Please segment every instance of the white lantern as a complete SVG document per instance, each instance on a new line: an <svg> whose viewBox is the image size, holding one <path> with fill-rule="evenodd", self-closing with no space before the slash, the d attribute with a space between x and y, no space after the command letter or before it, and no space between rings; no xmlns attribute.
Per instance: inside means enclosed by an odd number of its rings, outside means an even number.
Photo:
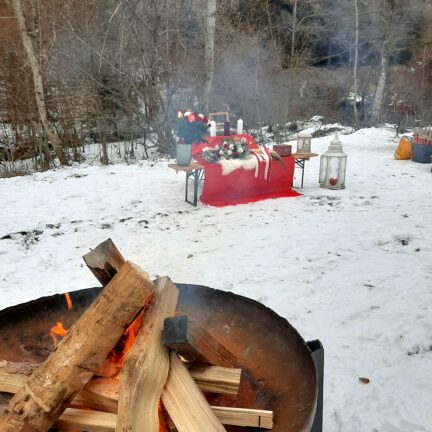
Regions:
<svg viewBox="0 0 432 432"><path fill-rule="evenodd" d="M346 153L343 151L342 146L337 133L330 143L328 150L321 156L320 165L319 182L321 187L332 189L345 189L345 184L347 157Z"/></svg>
<svg viewBox="0 0 432 432"><path fill-rule="evenodd" d="M304 131L299 132L297 140L297 153L311 153L311 145L312 135L308 130L304 130Z"/></svg>

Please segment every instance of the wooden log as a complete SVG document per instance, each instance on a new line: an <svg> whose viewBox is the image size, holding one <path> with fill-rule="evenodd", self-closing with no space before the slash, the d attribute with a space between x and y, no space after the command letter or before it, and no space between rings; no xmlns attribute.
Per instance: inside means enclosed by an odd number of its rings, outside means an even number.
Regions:
<svg viewBox="0 0 432 432"><path fill-rule="evenodd" d="M159 402L167 379L170 363L168 349L161 343L161 333L165 318L175 314L178 297L178 289L167 276L156 280L155 296L153 301L146 313L144 322L138 333L135 341L125 360L120 377L120 391L116 432L159 432L159 416L158 412Z"/></svg>
<svg viewBox="0 0 432 432"><path fill-rule="evenodd" d="M78 430L89 432L114 432L116 427L117 419L117 415L115 414L97 411L80 409L68 408L56 422L55 426L67 431ZM213 411L220 421L227 425L239 425L245 427L259 427L265 429L273 429L273 412L269 411L237 408L211 407ZM209 429L201 429L200 432L207 432Z"/></svg>
<svg viewBox="0 0 432 432"><path fill-rule="evenodd" d="M226 431L208 404L205 398L194 382L187 369L180 360L175 352L171 352L170 357L170 369L168 378L162 396L162 401L167 411L179 432L194 432L198 431L215 432L221 432Z"/></svg>
<svg viewBox="0 0 432 432"><path fill-rule="evenodd" d="M116 414L118 410L119 388L119 380L112 378L93 378L71 402L69 406L77 408L91 408L95 410L108 412Z"/></svg>
<svg viewBox="0 0 432 432"><path fill-rule="evenodd" d="M69 402L85 385L90 380L96 369L100 366L122 334L125 328L136 316L153 295L154 287L147 274L134 264L127 262L101 292L92 304L76 322L54 352L35 371L10 401L0 421L0 432L40 432L47 431L64 410Z"/></svg>
<svg viewBox="0 0 432 432"><path fill-rule="evenodd" d="M164 325L162 336L162 342L166 345L180 354L189 361L221 366L232 367L237 365L237 360L235 356L212 336L194 320L189 319L188 316L184 315L166 319Z"/></svg>
<svg viewBox="0 0 432 432"><path fill-rule="evenodd" d="M217 366L207 366L192 366L189 371L196 384L197 384L201 391L213 393L237 395L239 389L241 378L241 369L237 368L229 368Z"/></svg>
<svg viewBox="0 0 432 432"><path fill-rule="evenodd" d="M228 425L233 425L247 427L257 427L267 429L273 429L273 412L265 410L245 409L240 408L212 407L214 413L223 424Z"/></svg>
<svg viewBox="0 0 432 432"><path fill-rule="evenodd" d="M111 378L92 378L70 404L73 407L88 407L96 410L117 413L118 400L119 396L119 380ZM201 391L222 394L237 394L239 388L241 377L241 369L227 368L207 365L205 366L192 366L189 370L189 372ZM25 383L27 378L37 366L37 364L0 361L0 392L10 393L15 394Z"/></svg>
<svg viewBox="0 0 432 432"><path fill-rule="evenodd" d="M0 360L0 392L10 393L15 394L25 383L29 375L31 375L36 368L38 364L30 363L10 362L8 361Z"/></svg>
<svg viewBox="0 0 432 432"><path fill-rule="evenodd" d="M117 415L115 414L105 412L93 411L81 409L68 408L55 422L55 426L63 430L69 431L74 430L79 430L89 432L114 432L115 430L117 419Z"/></svg>
<svg viewBox="0 0 432 432"><path fill-rule="evenodd" d="M83 256L84 261L89 268L101 284L104 286L112 279L126 261L110 238L100 244L90 252Z"/></svg>
<svg viewBox="0 0 432 432"><path fill-rule="evenodd" d="M60 427L64 430L87 430L90 432L93 430L114 431L117 420L117 417L107 416L101 416L100 412L93 411L89 411L88 408L113 414L117 414L117 406L119 391L118 379L108 378L97 378L91 380L78 395L71 401L70 407L80 409L67 409L63 415L59 418L60 422L56 422L56 426ZM231 408L211 406L212 410L223 425L238 425L248 427L254 427L271 428L273 416L272 411L268 411L238 408ZM21 384L27 377L21 373L10 373L15 391L10 390L5 392L14 393L20 388ZM85 406L87 408L84 412L84 416L80 414ZM106 427L108 421L110 421L111 429ZM0 379L0 392L3 387ZM103 419L99 424L97 420L101 418ZM18 366L22 371L26 370Z"/></svg>

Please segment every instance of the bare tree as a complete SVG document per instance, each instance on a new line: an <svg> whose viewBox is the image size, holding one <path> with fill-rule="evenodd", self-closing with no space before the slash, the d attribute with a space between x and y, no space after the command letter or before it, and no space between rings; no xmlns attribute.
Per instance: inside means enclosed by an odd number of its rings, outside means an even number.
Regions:
<svg viewBox="0 0 432 432"><path fill-rule="evenodd" d="M206 20L207 24L206 28L205 51L206 77L204 87L204 108L208 113L209 107L209 99L214 75L215 59L215 46L214 42L215 40L216 20L217 0L206 0Z"/></svg>
<svg viewBox="0 0 432 432"><path fill-rule="evenodd" d="M353 104L354 112L354 119L355 127L358 128L360 124L357 106L358 90L358 60L359 52L358 54L359 46L359 15L358 0L354 0L355 12L355 31L354 54L354 64L353 68L354 86L354 100Z"/></svg>
<svg viewBox="0 0 432 432"><path fill-rule="evenodd" d="M34 86L34 92L40 120L44 130L54 149L59 160L62 165L67 165L68 162L63 150L60 138L48 119L41 71L40 60L36 54L33 44L32 39L36 37L36 34L29 35L26 27L25 18L22 7L21 0L10 0L10 4L16 16L19 29L26 56L27 63L31 70Z"/></svg>

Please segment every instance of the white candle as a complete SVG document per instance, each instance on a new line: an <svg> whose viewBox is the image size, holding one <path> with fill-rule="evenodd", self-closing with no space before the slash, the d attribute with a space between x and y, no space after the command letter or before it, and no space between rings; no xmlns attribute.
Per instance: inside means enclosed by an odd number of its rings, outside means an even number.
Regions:
<svg viewBox="0 0 432 432"><path fill-rule="evenodd" d="M243 132L243 120L241 119L240 118L237 122L237 134L242 134Z"/></svg>
<svg viewBox="0 0 432 432"><path fill-rule="evenodd" d="M216 123L215 121L211 121L210 128L210 136L212 137L216 136Z"/></svg>

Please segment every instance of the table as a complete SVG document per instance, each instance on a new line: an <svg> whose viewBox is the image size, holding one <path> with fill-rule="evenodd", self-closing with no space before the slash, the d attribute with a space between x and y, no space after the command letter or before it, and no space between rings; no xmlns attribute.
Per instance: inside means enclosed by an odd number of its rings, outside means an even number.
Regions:
<svg viewBox="0 0 432 432"><path fill-rule="evenodd" d="M295 166L295 157L282 157L283 163L274 159L270 164L270 170L268 174L264 174L264 162L260 162L260 168L256 173L254 169L240 167L226 173L222 173L222 165L217 163L209 163L202 158L201 152L204 147L213 147L220 144L223 140L235 137L216 136L218 137L206 137L205 142L192 145L192 154L196 161L187 166L180 166L176 164L168 164L169 167L177 172L181 171L186 173L186 182L185 201L197 207L198 199L198 186L202 180L203 184L200 200L204 204L219 207L249 203L274 198L299 196L301 194L291 189ZM251 151L260 151L258 146L249 134L234 135L240 138L244 137L249 143ZM188 198L188 187L191 180L194 186L193 201ZM301 155L303 159L309 155Z"/></svg>
<svg viewBox="0 0 432 432"><path fill-rule="evenodd" d="M177 174L180 171L185 172L186 176L185 191L185 201L197 207L198 195L198 189L199 183L203 180L204 176L203 166L197 163L193 162L187 166L183 166L176 164L168 164L168 167L176 171ZM193 201L189 201L188 196L189 183L192 179L194 190L193 197Z"/></svg>
<svg viewBox="0 0 432 432"><path fill-rule="evenodd" d="M315 153L293 153L292 156L295 160L295 164L297 168L298 166L302 171L301 184L301 188L303 188L304 176L304 172L305 162L311 158L312 157L316 157L319 155Z"/></svg>

